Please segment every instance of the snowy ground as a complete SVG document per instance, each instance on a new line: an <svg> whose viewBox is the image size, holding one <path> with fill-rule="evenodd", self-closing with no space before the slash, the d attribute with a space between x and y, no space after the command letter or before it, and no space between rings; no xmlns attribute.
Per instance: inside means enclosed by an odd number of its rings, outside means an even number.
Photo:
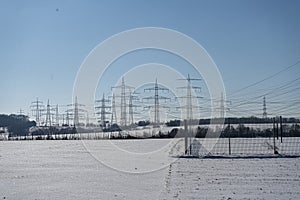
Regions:
<svg viewBox="0 0 300 200"><path fill-rule="evenodd" d="M65 141L0 141L0 199L229 199L300 199L300 158L249 159L188 159L184 158L178 159L170 155L177 155L182 151L183 143L178 140L156 139L150 140L117 140L111 141L107 140Z"/></svg>
<svg viewBox="0 0 300 200"><path fill-rule="evenodd" d="M261 159L188 159L182 158L170 166L166 187L167 195L163 198L168 199L300 199L300 158L283 158Z"/></svg>
<svg viewBox="0 0 300 200"><path fill-rule="evenodd" d="M143 160L133 160L137 157L131 157L127 159L123 154L117 154L114 145L111 145L111 141L105 140L99 141L58 141L4 141L0 143L0 199L108 199L158 199L164 188L164 178L167 173L166 163L167 153L160 153L164 156L151 158L152 154ZM127 148L124 150L134 150L133 146L139 147L143 151L151 151L159 149L170 142L166 140L143 140L139 142L132 140L124 140L120 141L112 141L121 148ZM103 165L101 162L112 164L112 168ZM119 171L122 167L127 171L135 173L135 174ZM94 158L94 157L103 159L102 162ZM152 162L152 168L146 165ZM146 171L148 173L138 173ZM88 147L91 152L87 151ZM160 151L164 152L165 148Z"/></svg>

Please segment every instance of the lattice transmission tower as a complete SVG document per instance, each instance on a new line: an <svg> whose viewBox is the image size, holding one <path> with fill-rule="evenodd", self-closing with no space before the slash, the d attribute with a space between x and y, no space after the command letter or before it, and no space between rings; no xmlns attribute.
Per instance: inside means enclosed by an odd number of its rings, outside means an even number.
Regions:
<svg viewBox="0 0 300 200"><path fill-rule="evenodd" d="M100 103L100 106L96 106L95 109L97 110L101 110L95 113L98 115L100 115L100 119L99 121L102 128L102 129L106 129L106 121L107 123L106 116L108 114L112 114L106 110L109 109L111 109L111 107L106 105L106 103L107 103L111 102L107 99L106 100L104 93L102 99L98 100L96 100L96 103Z"/></svg>
<svg viewBox="0 0 300 200"><path fill-rule="evenodd" d="M42 101L40 101L37 97L36 101L34 101L32 102L30 107L32 112L35 117L35 121L37 126L40 126L41 124L41 118L42 114L45 110L45 107Z"/></svg>
<svg viewBox="0 0 300 200"><path fill-rule="evenodd" d="M187 82L187 85L179 88L186 90L186 96L182 96L177 98L185 99L186 101L185 105L180 107L186 111L185 120L184 118L185 138L185 154L190 154L191 156L192 150L192 136L193 138L195 134L195 130L194 132L193 129L192 125L197 125L198 123L198 119L196 124L196 122L193 116L193 109L200 109L200 106L197 106L193 105L193 101L191 100L195 99L197 100L203 97L197 96L192 94L192 90L196 92L197 91L201 91L201 87L196 86L192 86L191 83L193 81L199 81L202 79L194 78L190 78L190 77L189 73L186 79L180 79L178 80L183 80ZM199 116L200 118L200 114L199 112Z"/></svg>
<svg viewBox="0 0 300 200"><path fill-rule="evenodd" d="M191 83L193 81L199 81L203 79L194 78L190 78L190 75L188 74L187 78L183 79L177 79L179 80L183 80L187 82L187 85L182 87L177 88L186 90L186 96L176 97L180 99L185 99L186 101L185 105L178 108L184 109L186 112L185 118L188 122L188 124L191 124L191 122L194 118L193 113L193 109L197 108L198 109L201 107L193 105L193 99L198 99L202 98L202 97L194 95L193 97L192 92L192 90L197 91L201 91L201 87L196 86L192 86ZM200 117L200 112L199 115Z"/></svg>
<svg viewBox="0 0 300 200"><path fill-rule="evenodd" d="M80 125L80 118L85 118L85 115L82 113L86 113L86 110L85 110L79 107L84 107L85 105L78 103L77 97L75 97L75 103L66 105L74 107L66 110L67 116L67 124L70 124L70 116L73 115L73 123L74 127L79 127Z"/></svg>
<svg viewBox="0 0 300 200"><path fill-rule="evenodd" d="M266 98L264 95L263 100L263 112L262 116L265 120L267 117L267 109L266 102Z"/></svg>
<svg viewBox="0 0 300 200"><path fill-rule="evenodd" d="M170 98L163 96L159 95L159 91L170 91L167 88L161 87L158 85L157 79L156 79L153 87L147 88L143 90L146 91L154 91L154 96L146 97L142 99L150 100L154 100L154 105L150 106L146 106L149 107L154 107L154 118L153 122L154 126L160 126L160 108L165 107L167 106L160 106L159 101L160 100L170 100Z"/></svg>
<svg viewBox="0 0 300 200"><path fill-rule="evenodd" d="M51 119L51 115L52 115L51 111L51 107L49 101L49 100L48 98L47 104L46 115L46 119L45 126L50 126L48 127L52 126Z"/></svg>
<svg viewBox="0 0 300 200"><path fill-rule="evenodd" d="M121 85L113 87L111 88L113 89L117 89L121 90L120 93L120 95L115 95L113 91L115 98L120 98L120 123L118 123L122 126L127 126L128 124L128 119L127 114L130 112L126 110L129 109L129 102L131 95L131 91L134 90L134 87L129 86L125 84L125 80L123 76L122 79ZM116 106L117 105L113 106L116 107Z"/></svg>

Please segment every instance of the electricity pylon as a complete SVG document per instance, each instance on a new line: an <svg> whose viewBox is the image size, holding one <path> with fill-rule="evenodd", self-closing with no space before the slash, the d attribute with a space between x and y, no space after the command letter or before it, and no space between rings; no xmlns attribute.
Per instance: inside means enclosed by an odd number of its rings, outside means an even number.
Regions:
<svg viewBox="0 0 300 200"><path fill-rule="evenodd" d="M42 101L39 101L38 97L35 102L34 100L33 102L32 102L30 107L32 112L35 117L36 125L39 126L40 126L41 122L41 118L42 112L43 112L45 108Z"/></svg>
<svg viewBox="0 0 300 200"><path fill-rule="evenodd" d="M111 114L111 113L106 111L106 110L111 108L110 106L106 106L106 102L107 103L111 102L107 99L105 99L104 93L103 96L101 100L96 100L96 103L100 103L101 104L100 106L96 106L95 109L100 109L100 112L96 112L96 114L100 115L100 124L103 130L104 129L106 128L106 116L107 114Z"/></svg>
<svg viewBox="0 0 300 200"><path fill-rule="evenodd" d="M19 113L18 111L18 115L24 115L24 111L20 108Z"/></svg>
<svg viewBox="0 0 300 200"><path fill-rule="evenodd" d="M166 100L170 100L170 98L162 96L159 95L159 91L169 91L169 90L163 87L159 87L158 83L156 78L154 85L154 87L144 89L144 91L154 91L154 96L152 96L144 98L142 99L153 100L154 100L154 105L152 106L147 106L150 107L154 107L154 120L153 122L154 126L160 126L160 109L159 100L162 99Z"/></svg>
<svg viewBox="0 0 300 200"><path fill-rule="evenodd" d="M59 126L59 106L57 103L56 105L52 105L52 107L50 104L51 109L49 110L53 112L52 114L51 112L51 116L52 118L51 119L52 125Z"/></svg>
<svg viewBox="0 0 300 200"><path fill-rule="evenodd" d="M75 103L66 105L69 106L73 106L73 108L67 110L67 118L71 117L70 116L70 112L72 113L73 111L73 123L74 127L78 127L80 125L80 121L79 120L81 116L82 118L82 115L81 114L86 112L87 111L78 107L83 107L86 105L80 104L78 102L77 97L75 97ZM66 120L69 121L69 120L70 119ZM69 125L69 122L68 123Z"/></svg>
<svg viewBox="0 0 300 200"><path fill-rule="evenodd" d="M199 99L203 97L197 96L193 96L192 93L192 89L195 90L201 90L201 87L193 86L191 85L191 81L199 81L203 79L190 78L190 77L189 73L186 79L179 79L177 80L182 80L187 81L187 85L182 87L179 87L179 89L185 89L186 91L186 96L176 97L182 99L186 99L186 104L183 106L178 108L182 108L186 110L186 114L185 119L187 120L188 124L189 125L190 125L192 120L193 120L193 108L199 108L199 106L195 106L192 104L192 100L195 99Z"/></svg>
<svg viewBox="0 0 300 200"><path fill-rule="evenodd" d="M197 96L192 96L192 89L195 90L201 90L201 87L192 86L191 83L191 81L199 81L202 79L190 78L190 77L189 73L186 79L178 79L180 80L184 80L187 82L187 86L180 87L181 89L185 89L186 91L186 96L177 97L179 98L186 99L186 105L180 108L184 108L186 111L186 119L184 120L185 134L185 154L190 154L191 156L192 150L192 137L194 132L192 131L193 113L193 108L199 108L199 106L194 106L192 103L192 99L198 99L203 97Z"/></svg>
<svg viewBox="0 0 300 200"><path fill-rule="evenodd" d="M111 126L113 124L117 124L117 120L116 107L115 100L115 96L113 93L112 98L112 106L111 121Z"/></svg>
<svg viewBox="0 0 300 200"><path fill-rule="evenodd" d="M89 115L87 111L86 113L86 122L85 127L89 127Z"/></svg>
<svg viewBox="0 0 300 200"><path fill-rule="evenodd" d="M121 95L115 95L115 97L117 97L121 98L121 103L120 107L121 112L120 117L120 125L123 126L127 126L127 98L129 101L130 95L130 91L135 88L130 86L129 86L125 84L124 76L123 78L122 76L122 81L121 85L113 87L111 88L114 89L120 89L121 91ZM129 92L129 96L128 94Z"/></svg>
<svg viewBox="0 0 300 200"><path fill-rule="evenodd" d="M218 108L215 109L217 110L219 109L220 113L220 119L224 119L225 115L225 111L229 111L229 109L227 105L227 103L231 104L231 101L227 101L225 100L223 92L221 92L220 100L216 100L215 102L219 102L220 104L219 108Z"/></svg>
<svg viewBox="0 0 300 200"><path fill-rule="evenodd" d="M135 95L139 93L133 92L132 92L130 88L129 92L130 96L129 94L129 105L128 103L129 111L129 116L128 125L133 125L134 123L134 114L139 114L135 112L134 113L134 108L140 107L139 106L134 104L134 102L133 104L134 100L136 100L139 98Z"/></svg>
<svg viewBox="0 0 300 200"><path fill-rule="evenodd" d="M67 112L66 117L66 123L69 127L70 125L70 119L69 110L65 111Z"/></svg>
<svg viewBox="0 0 300 200"><path fill-rule="evenodd" d="M59 126L59 110L58 105L57 103L55 111L56 113L56 126Z"/></svg>
<svg viewBox="0 0 300 200"><path fill-rule="evenodd" d="M79 113L77 112L79 112L78 108L78 104L77 97L75 97L74 112L74 125L76 128L79 124Z"/></svg>
<svg viewBox="0 0 300 200"><path fill-rule="evenodd" d="M263 100L263 114L262 116L265 120L267 117L267 111L266 102L266 98L264 95Z"/></svg>
<svg viewBox="0 0 300 200"><path fill-rule="evenodd" d="M45 126L47 126L51 127L52 126L51 121L51 107L49 103L49 99L48 98L47 106L46 117L46 121Z"/></svg>

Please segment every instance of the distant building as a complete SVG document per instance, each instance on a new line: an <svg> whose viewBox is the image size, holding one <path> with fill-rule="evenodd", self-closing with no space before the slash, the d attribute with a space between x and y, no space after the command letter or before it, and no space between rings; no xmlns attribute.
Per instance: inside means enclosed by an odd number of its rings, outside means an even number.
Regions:
<svg viewBox="0 0 300 200"><path fill-rule="evenodd" d="M8 140L8 135L9 135L7 127L0 127L0 140Z"/></svg>

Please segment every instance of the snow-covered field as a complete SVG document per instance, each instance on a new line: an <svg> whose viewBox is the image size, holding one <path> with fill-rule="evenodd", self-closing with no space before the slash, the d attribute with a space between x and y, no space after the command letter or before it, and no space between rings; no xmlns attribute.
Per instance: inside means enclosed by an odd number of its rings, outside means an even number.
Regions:
<svg viewBox="0 0 300 200"><path fill-rule="evenodd" d="M248 159L186 159L182 158L170 166L166 187L167 195L163 198L168 199L300 199L300 158L294 158Z"/></svg>
<svg viewBox="0 0 300 200"><path fill-rule="evenodd" d="M300 158L245 159L199 159L175 158L183 151L183 142L179 139L150 139L146 140L112 140L56 141L0 141L0 199L230 199L300 199Z"/></svg>

